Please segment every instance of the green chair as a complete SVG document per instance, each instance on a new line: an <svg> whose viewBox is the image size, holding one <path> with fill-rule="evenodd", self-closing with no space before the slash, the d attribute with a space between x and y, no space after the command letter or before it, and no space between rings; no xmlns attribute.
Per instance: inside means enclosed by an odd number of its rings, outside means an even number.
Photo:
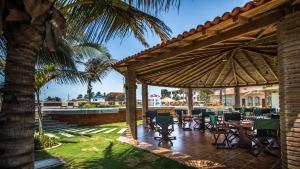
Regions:
<svg viewBox="0 0 300 169"><path fill-rule="evenodd" d="M274 154L272 150L273 150L279 146L280 145L278 141L279 135L279 119L256 119L254 122L254 131L256 131L251 140L253 144L252 146L251 153L255 156L257 156L264 151L276 156L278 155ZM275 142L276 144L277 147L275 147Z"/></svg>
<svg viewBox="0 0 300 169"><path fill-rule="evenodd" d="M213 135L214 139L214 141L213 145L216 145L216 148L219 148L220 145L223 145L224 148L230 148L231 146L228 136L229 136L229 132L227 131L226 126L225 124L219 123L218 124L217 119L215 115L209 115L211 128L210 131ZM224 139L221 144L218 141L221 135L224 135Z"/></svg>
<svg viewBox="0 0 300 169"><path fill-rule="evenodd" d="M153 121L156 116L157 116L157 112L155 111L148 111L144 114L146 114L146 124L145 128L146 128L150 129L148 131L151 129L152 130L156 129L154 127L154 122Z"/></svg>
<svg viewBox="0 0 300 169"><path fill-rule="evenodd" d="M218 111L217 113L218 121L223 121L223 111Z"/></svg>
<svg viewBox="0 0 300 169"><path fill-rule="evenodd" d="M161 136L155 137L154 138L154 139L159 141L158 145L159 145L163 142L170 142L172 146L173 144L172 140L176 140L176 137L174 136L170 136L171 134L174 130L174 122L172 117L171 116L161 115L160 114L156 116L156 130L159 134Z"/></svg>

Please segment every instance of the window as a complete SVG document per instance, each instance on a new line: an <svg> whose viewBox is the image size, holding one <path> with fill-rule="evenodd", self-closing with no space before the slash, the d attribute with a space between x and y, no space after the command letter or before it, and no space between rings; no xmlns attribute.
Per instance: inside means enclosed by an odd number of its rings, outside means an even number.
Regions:
<svg viewBox="0 0 300 169"><path fill-rule="evenodd" d="M247 99L247 105L249 106L253 106L253 97L252 96L248 96Z"/></svg>
<svg viewBox="0 0 300 169"><path fill-rule="evenodd" d="M260 106L260 98L259 97L255 97L255 106Z"/></svg>

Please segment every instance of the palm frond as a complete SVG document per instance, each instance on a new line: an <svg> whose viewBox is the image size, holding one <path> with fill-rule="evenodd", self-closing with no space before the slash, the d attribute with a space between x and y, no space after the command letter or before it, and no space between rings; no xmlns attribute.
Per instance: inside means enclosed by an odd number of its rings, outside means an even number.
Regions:
<svg viewBox="0 0 300 169"><path fill-rule="evenodd" d="M37 63L38 67L42 67L46 65L53 64L61 68L66 69L72 69L76 70L76 65L74 55L75 57L75 54L72 48L72 46L70 46L66 40L62 39L58 42L58 45L56 51L54 52L49 51L47 48L42 48L38 53L38 59Z"/></svg>
<svg viewBox="0 0 300 169"><path fill-rule="evenodd" d="M83 30L86 34L89 39L94 42L106 42L110 39L117 37L123 38L131 34L133 34L142 44L146 46L148 45L144 37L147 32L149 31L158 35L164 41L170 37L171 29L163 23L164 22L148 13L151 9L158 8L158 4L162 4L169 6L173 1L169 0L168 4L164 4L163 1L158 1L160 2L153 1L153 3L159 3L151 6L147 7L148 10L146 10L147 3L140 1L141 2L135 1L139 3L132 7L133 1L111 0L98 0L100 1L84 0L78 1L72 0L68 1L62 0L58 0L56 4L60 7L60 10L64 13L66 18L69 25L69 34L75 34ZM146 11L139 10L138 6L139 7Z"/></svg>

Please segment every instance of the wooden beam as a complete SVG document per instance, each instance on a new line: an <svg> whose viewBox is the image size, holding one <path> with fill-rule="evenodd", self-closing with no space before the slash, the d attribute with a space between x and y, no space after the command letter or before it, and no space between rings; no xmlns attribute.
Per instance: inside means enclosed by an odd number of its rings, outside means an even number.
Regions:
<svg viewBox="0 0 300 169"><path fill-rule="evenodd" d="M224 65L224 66L221 70L219 74L214 82L213 86L215 86L222 75L225 69L228 65L232 58L236 52L236 50L233 50L230 54L230 56L227 61Z"/></svg>
<svg viewBox="0 0 300 169"><path fill-rule="evenodd" d="M137 132L136 105L136 72L128 68L125 74L126 96L126 120L128 129L127 132L127 137L131 139L137 139Z"/></svg>
<svg viewBox="0 0 300 169"><path fill-rule="evenodd" d="M192 115L193 105L193 89L191 88L186 89L188 90L188 94L187 92L188 97L187 102L188 100L188 115L192 116L190 115Z"/></svg>
<svg viewBox="0 0 300 169"><path fill-rule="evenodd" d="M172 83L175 83L188 81L197 77L195 76L199 76L198 75L203 73L203 71L205 71L212 66L218 63L222 59L224 54L223 54L216 57L211 57L202 63L186 72L182 75L178 76L177 74L177 77L170 81L172 85ZM200 69L200 73L194 73L197 71L199 72Z"/></svg>
<svg viewBox="0 0 300 169"><path fill-rule="evenodd" d="M235 66L233 61L231 57L231 64L233 72L233 73L234 78L237 86L238 83L238 79L237 78Z"/></svg>
<svg viewBox="0 0 300 169"><path fill-rule="evenodd" d="M148 85L144 83L142 85L142 113L143 125L146 126L146 113L148 110Z"/></svg>
<svg viewBox="0 0 300 169"><path fill-rule="evenodd" d="M265 64L271 73L275 78L278 82L278 77L277 76L273 70L270 65L266 60L264 56L262 56L262 58Z"/></svg>
<svg viewBox="0 0 300 169"><path fill-rule="evenodd" d="M255 82L253 83L257 83L257 82L253 76L252 78L252 76L240 62L234 57L234 61L244 72L245 73L246 73L249 78L253 81ZM239 49L238 51L240 51Z"/></svg>
<svg viewBox="0 0 300 169"><path fill-rule="evenodd" d="M261 73L255 64L246 52L241 49L240 51L248 61L254 69L257 74L267 83L267 81L263 75Z"/></svg>
<svg viewBox="0 0 300 169"><path fill-rule="evenodd" d="M130 66L134 69L156 62L160 61L183 54L188 53L194 50L208 46L209 46L213 44L227 40L237 36L241 36L253 30L278 22L278 18L282 17L284 13L282 8L278 8L280 9L271 10L267 13L259 18L256 19L244 24L242 24L224 32L222 32L214 36L207 37L206 39L202 39L198 41L194 41L191 45L181 48L177 48L175 49L171 52L162 54L152 58Z"/></svg>
<svg viewBox="0 0 300 169"><path fill-rule="evenodd" d="M208 58L204 61L199 64L192 67L192 68L188 70L184 70L180 73L182 74L175 74L169 78L167 79L173 79L170 82L172 83L187 77L189 75L194 72L198 69L201 69L201 67L208 65L212 63L214 63L215 60L218 60L228 53L224 53L216 56L212 56Z"/></svg>
<svg viewBox="0 0 300 169"><path fill-rule="evenodd" d="M196 78L191 80L187 82L187 84L191 83L191 84L202 79L203 77L211 73L214 69L220 65L219 63L218 65L214 67L211 69L209 69L201 74L200 76L199 74L199 78ZM198 83L199 85L199 82Z"/></svg>

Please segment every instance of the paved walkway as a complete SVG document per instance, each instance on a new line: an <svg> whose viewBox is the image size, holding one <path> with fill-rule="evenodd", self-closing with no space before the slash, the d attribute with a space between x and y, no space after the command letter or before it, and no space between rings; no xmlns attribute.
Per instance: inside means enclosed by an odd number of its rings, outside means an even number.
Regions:
<svg viewBox="0 0 300 169"><path fill-rule="evenodd" d="M63 160L56 158L50 158L50 159L35 161L34 165L34 169L46 169L56 167L64 164L65 162Z"/></svg>
<svg viewBox="0 0 300 169"><path fill-rule="evenodd" d="M97 126L93 127L93 126L89 127L72 127L60 128L56 128L46 129L45 132L51 137L55 138L59 138L59 136L55 135L57 133L65 137L73 137L77 134L82 135L95 134L102 133L109 134L116 133L122 135L128 129L126 128L101 128Z"/></svg>

